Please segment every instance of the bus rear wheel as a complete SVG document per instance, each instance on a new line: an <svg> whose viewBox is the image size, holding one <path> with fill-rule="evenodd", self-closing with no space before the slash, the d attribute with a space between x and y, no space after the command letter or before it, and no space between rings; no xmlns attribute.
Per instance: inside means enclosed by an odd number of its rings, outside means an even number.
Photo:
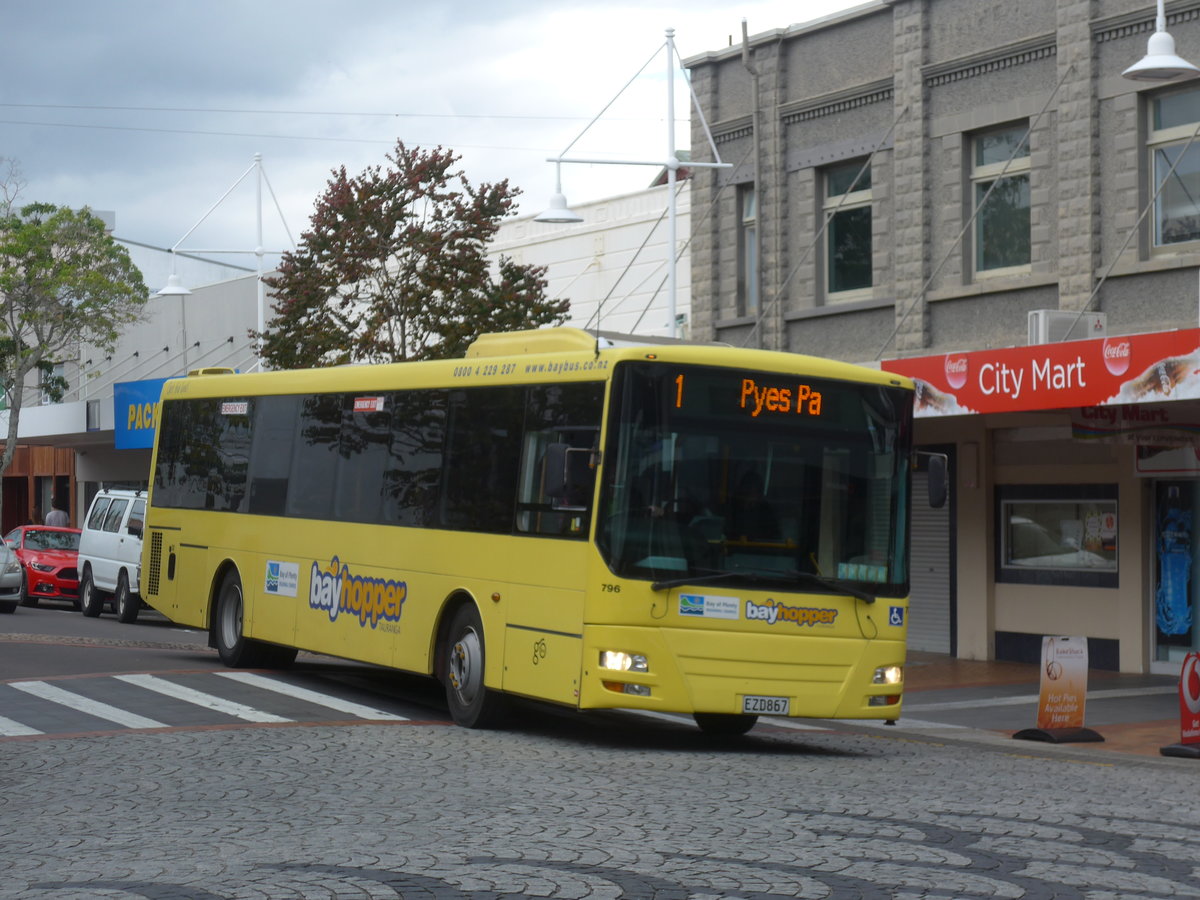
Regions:
<svg viewBox="0 0 1200 900"><path fill-rule="evenodd" d="M234 569L225 574L218 593L216 614L213 627L215 644L221 661L227 666L237 668L283 668L291 664L297 653L296 649L267 644L244 637L243 623L244 609L242 585L239 575Z"/></svg>
<svg viewBox="0 0 1200 900"><path fill-rule="evenodd" d="M693 717L700 729L707 734L718 736L736 736L745 734L756 724L758 717L753 715L710 713L695 713Z"/></svg>
<svg viewBox="0 0 1200 900"><path fill-rule="evenodd" d="M500 724L506 713L506 699L499 693L486 687L484 683L485 648L483 628L478 611L472 604L465 604L455 613L444 645L442 674L449 711L456 724L469 728L488 728Z"/></svg>

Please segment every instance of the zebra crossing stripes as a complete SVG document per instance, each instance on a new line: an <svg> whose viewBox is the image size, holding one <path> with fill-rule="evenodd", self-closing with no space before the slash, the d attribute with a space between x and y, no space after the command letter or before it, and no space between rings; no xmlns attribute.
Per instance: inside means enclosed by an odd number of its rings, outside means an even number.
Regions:
<svg viewBox="0 0 1200 900"><path fill-rule="evenodd" d="M334 710L346 717L373 722L410 722L409 717L295 684L281 678L239 671L199 673L171 673L170 677L145 673L63 679L54 684L34 679L0 683L0 738L30 737L96 730L98 720L131 729L159 729L228 724L232 718L255 724L281 724L307 722L322 718L318 710ZM9 688L35 699L17 703ZM243 686L235 693L220 688L222 684Z"/></svg>
<svg viewBox="0 0 1200 900"><path fill-rule="evenodd" d="M252 686L279 693L317 705L332 709L365 719L385 721L409 721L406 717L388 713L360 704L338 698L292 684L252 673L232 671L214 673L219 676Z"/></svg>
<svg viewBox="0 0 1200 900"><path fill-rule="evenodd" d="M37 729L31 728L4 716L0 716L0 737L29 736L43 734L43 732Z"/></svg>
<svg viewBox="0 0 1200 900"><path fill-rule="evenodd" d="M148 674L116 675L118 680L154 691L166 696L251 722L268 723L285 723L293 720L256 709L247 705L228 700L171 682L165 679Z"/></svg>
<svg viewBox="0 0 1200 900"><path fill-rule="evenodd" d="M130 728L146 729L167 727L164 723L142 716L94 699L88 698L42 681L10 682L11 687L48 701L62 705L101 719Z"/></svg>

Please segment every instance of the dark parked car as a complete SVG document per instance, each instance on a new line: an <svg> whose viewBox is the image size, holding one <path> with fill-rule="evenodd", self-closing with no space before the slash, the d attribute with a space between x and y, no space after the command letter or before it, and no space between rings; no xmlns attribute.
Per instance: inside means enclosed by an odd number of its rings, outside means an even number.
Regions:
<svg viewBox="0 0 1200 900"><path fill-rule="evenodd" d="M68 601L78 610L79 604L79 586L77 560L81 531L73 528L27 525L18 527L5 535L4 541L15 550L23 568L20 598L21 605L36 606L41 599Z"/></svg>

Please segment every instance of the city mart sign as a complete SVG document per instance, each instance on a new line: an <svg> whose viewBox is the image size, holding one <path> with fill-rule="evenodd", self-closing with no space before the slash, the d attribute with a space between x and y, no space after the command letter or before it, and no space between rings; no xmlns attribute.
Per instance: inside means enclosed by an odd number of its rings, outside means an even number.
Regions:
<svg viewBox="0 0 1200 900"><path fill-rule="evenodd" d="M1200 398L1200 329L1185 330L989 350L950 353L943 355L882 361L881 369L913 378L917 385L915 415L921 417L1060 409Z"/></svg>

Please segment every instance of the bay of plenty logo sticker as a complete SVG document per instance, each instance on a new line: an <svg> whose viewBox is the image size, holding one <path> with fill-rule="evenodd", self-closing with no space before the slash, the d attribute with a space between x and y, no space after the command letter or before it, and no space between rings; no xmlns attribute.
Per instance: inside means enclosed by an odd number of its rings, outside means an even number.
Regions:
<svg viewBox="0 0 1200 900"><path fill-rule="evenodd" d="M679 615L690 617L703 617L735 620L739 618L739 598L724 596L679 594Z"/></svg>
<svg viewBox="0 0 1200 900"><path fill-rule="evenodd" d="M296 597L298 593L299 571L299 564L268 560L266 565L264 593L292 597Z"/></svg>
<svg viewBox="0 0 1200 900"><path fill-rule="evenodd" d="M398 622L407 596L407 582L353 574L348 564L342 564L335 555L324 569L316 560L312 563L309 603L311 609L324 611L332 623L344 614L357 620L360 626L374 629L382 622Z"/></svg>

